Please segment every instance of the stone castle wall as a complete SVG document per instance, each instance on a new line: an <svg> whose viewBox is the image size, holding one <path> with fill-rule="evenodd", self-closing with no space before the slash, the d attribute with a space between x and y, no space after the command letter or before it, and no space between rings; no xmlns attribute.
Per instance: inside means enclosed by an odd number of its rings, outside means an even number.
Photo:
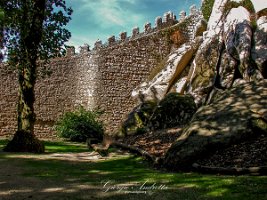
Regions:
<svg viewBox="0 0 267 200"><path fill-rule="evenodd" d="M94 48L90 51L88 45L82 46L79 54L75 54L75 50L72 48L68 49L65 57L52 59L45 67L39 67L40 74L37 81L35 89L36 100L35 105L35 111L37 119L35 126L35 133L41 138L50 138L55 136L53 128L55 121L67 111L73 111L81 105L90 110L98 108L105 111L102 117L107 133L114 133L118 128L127 115L137 104L131 97L131 93L133 89L147 78L150 73L160 62L164 58L169 54L172 48L177 47L171 39L170 29L178 31L180 36L190 41L194 34L194 27L200 18L199 13L194 7L191 7L191 13L187 18L184 12L181 12L179 22L171 12L166 13L163 18L157 17L155 21L156 26L152 28L150 23L146 23L144 29L144 33L139 33L139 28L134 28L130 37L124 32L120 34L120 39L118 40L113 36L108 39L108 43L104 44L100 41L96 42ZM5 65L0 65L0 136L7 136L14 133L16 129L16 112L17 90L18 86L16 72ZM50 75L41 76L41 71L51 72Z"/></svg>

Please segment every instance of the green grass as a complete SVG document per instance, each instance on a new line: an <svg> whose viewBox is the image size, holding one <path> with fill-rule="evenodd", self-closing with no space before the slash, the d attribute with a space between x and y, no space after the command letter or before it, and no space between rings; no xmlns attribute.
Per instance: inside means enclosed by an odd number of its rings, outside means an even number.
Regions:
<svg viewBox="0 0 267 200"><path fill-rule="evenodd" d="M44 141L45 147L45 152L48 153L65 153L70 152L74 153L87 152L89 151L86 145L86 144L77 143L63 142L58 142Z"/></svg>
<svg viewBox="0 0 267 200"><path fill-rule="evenodd" d="M58 141L58 142L47 141L43 141L45 145L45 153L65 153L70 152L74 153L87 152L89 151L86 145L86 144L77 143L71 142L63 142ZM0 140L0 149L3 149L4 147L8 142L8 140Z"/></svg>
<svg viewBox="0 0 267 200"><path fill-rule="evenodd" d="M110 186L112 186L106 196L100 199L168 199L211 200L215 199L226 200L232 199L235 200L256 200L266 199L267 193L267 176L235 176L213 175L206 175L195 173L173 173L165 172L153 169L149 164L138 157L123 155L119 157L109 158L107 160L88 162L76 162L64 160L48 159L38 159L34 157L27 158L14 156L14 154L2 153L0 156L0 161L19 166L23 169L22 176L26 178L34 178L43 181L47 181L51 184L55 183L59 185L91 185L100 188L95 194L94 198L97 199L96 193L102 192ZM118 192L118 186L121 184L129 184L122 191L126 190L133 191L146 191L141 187L144 183L147 188L147 194L127 194L122 192ZM72 144L58 143L53 143L50 142L46 143L47 150L57 144L62 147L57 150L62 153L62 149L69 149ZM72 199L83 199L79 191ZM57 148L52 148L51 151L55 152ZM106 182L108 187L103 187ZM164 185L163 189L158 186ZM1 140L0 145L4 144ZM75 143L72 148L77 146ZM80 146L81 150L85 147Z"/></svg>

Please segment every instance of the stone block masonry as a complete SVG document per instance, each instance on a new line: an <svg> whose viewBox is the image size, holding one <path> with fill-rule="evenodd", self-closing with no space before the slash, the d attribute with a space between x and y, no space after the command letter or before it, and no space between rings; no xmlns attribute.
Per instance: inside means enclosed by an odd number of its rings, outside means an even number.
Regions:
<svg viewBox="0 0 267 200"><path fill-rule="evenodd" d="M127 115L137 104L131 97L131 93L133 89L147 78L152 70L169 54L174 45L170 39L172 33L167 31L173 29L178 29L185 39L192 39L194 32L194 27L201 17L199 12L193 6L192 13L187 17L183 15L178 22L172 12L165 13L164 18L158 17L155 19L156 27L151 27L151 23L145 23L144 32L139 33L139 28L134 28L132 36L127 36L126 32L120 33L120 40L116 40L114 36L109 37L108 43L104 44L98 40L91 52L88 45L82 46L79 54L75 54L74 48L67 49L66 57L54 58L45 66L45 70L49 75L41 76L44 67L39 67L39 75L36 84L35 90L36 100L34 105L36 116L35 133L40 138L51 138L55 137L55 132L52 127L58 119L66 112L75 110L81 105L90 111L99 108L104 111L102 118L106 129L106 133L111 134L116 132ZM7 66L2 64L0 68L0 136L9 136L15 133L17 127L16 110L18 87L16 71ZM186 26L179 26L179 22L183 22L187 20Z"/></svg>

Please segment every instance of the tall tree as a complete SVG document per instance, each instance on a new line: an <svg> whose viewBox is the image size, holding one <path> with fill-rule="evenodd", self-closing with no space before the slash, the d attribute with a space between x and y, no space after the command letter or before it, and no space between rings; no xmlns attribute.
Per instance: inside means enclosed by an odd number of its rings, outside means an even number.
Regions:
<svg viewBox="0 0 267 200"><path fill-rule="evenodd" d="M70 32L64 28L71 18L72 9L67 7L65 1L61 0L1 0L0 7L4 12L4 16L2 21L3 27L3 31L2 32L3 38L1 42L3 47L7 49L7 57L9 65L15 66L18 73L19 89L17 110L18 114L18 126L17 131L12 139L5 148L6 151L43 152L44 148L43 144L35 137L34 132L35 115L34 112L34 103L35 99L34 94L34 88L36 80L38 60L45 61L52 57L53 57L63 50L63 45L71 36Z"/></svg>

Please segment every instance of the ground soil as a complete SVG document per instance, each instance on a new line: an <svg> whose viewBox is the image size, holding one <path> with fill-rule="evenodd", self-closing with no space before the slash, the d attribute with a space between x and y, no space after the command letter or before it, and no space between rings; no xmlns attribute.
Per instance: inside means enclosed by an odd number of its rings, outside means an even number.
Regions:
<svg viewBox="0 0 267 200"><path fill-rule="evenodd" d="M0 182L0 200L25 200L29 199L40 200L69 200L82 199L86 200L97 199L101 199L108 195L112 195L112 193L104 193L102 184L97 185L88 183L84 183L80 181L78 176L76 180L68 180L56 181L52 179L30 176L25 176L26 170L25 168L19 167L24 165L25 160L29 159L32 160L36 159L39 160L59 160L65 162L71 162L75 163L86 162L94 162L108 159L116 157L120 157L127 154L119 152L120 153L111 153L109 156L105 157L100 156L97 152L85 152L81 153L57 153L37 155L35 154L20 154L12 153L8 156L16 159L9 159L6 162L5 159L0 159ZM0 150L0 154L6 155L6 153Z"/></svg>
<svg viewBox="0 0 267 200"><path fill-rule="evenodd" d="M200 160L196 160L196 163L206 166L215 167L223 167L227 168L232 167L240 167L242 168L260 166L267 166L267 135L262 135L257 138L253 138L241 143L233 145L225 149L222 149L215 152L211 152L206 158ZM181 134L182 128L174 128L172 129L160 130L155 132L151 132L141 135L129 136L122 140L122 142L126 143L145 150L150 154L157 157L164 157L168 149L172 144Z"/></svg>

